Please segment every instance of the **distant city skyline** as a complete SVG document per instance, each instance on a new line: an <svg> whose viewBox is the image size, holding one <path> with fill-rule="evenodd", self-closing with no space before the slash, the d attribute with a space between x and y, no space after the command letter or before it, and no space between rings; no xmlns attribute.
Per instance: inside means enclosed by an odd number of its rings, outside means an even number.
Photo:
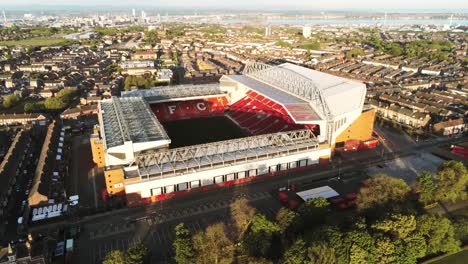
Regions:
<svg viewBox="0 0 468 264"><path fill-rule="evenodd" d="M465 13L468 8L468 1L464 0L449 0L445 1L435 0L416 1L400 0L385 1L365 0L353 0L349 1L339 0L261 0L239 0L235 1L211 0L174 0L170 2L163 2L151 0L143 0L135 1L134 6L127 1L119 0L83 0L79 1L71 0L20 0L10 1L0 0L0 4L8 7L34 5L32 8L39 6L108 6L113 8L118 7L160 7L167 8L174 7L213 8L227 8L256 9L260 8L266 10L280 8L285 8L295 10L310 9L308 10L321 9L346 10L353 9L379 11L392 10L432 10L436 11L451 10L458 10Z"/></svg>

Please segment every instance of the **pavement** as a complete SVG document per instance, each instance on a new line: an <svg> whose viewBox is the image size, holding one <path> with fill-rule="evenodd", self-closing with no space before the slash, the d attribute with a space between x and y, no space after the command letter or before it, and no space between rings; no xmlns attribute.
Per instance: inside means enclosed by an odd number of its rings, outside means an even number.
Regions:
<svg viewBox="0 0 468 264"><path fill-rule="evenodd" d="M367 171L369 175L373 175L377 174L382 173L398 178L405 180L408 184L412 184L417 178L420 173L424 171L432 173L436 172L438 167L445 161L440 158L429 153L422 152L415 155L410 156L401 158L397 158L393 160L387 161L382 164L375 166L369 167Z"/></svg>
<svg viewBox="0 0 468 264"><path fill-rule="evenodd" d="M94 169L94 165L92 160L92 156L88 133L81 134L72 136L72 153L71 157L72 161L71 168L71 179L68 188L70 195L78 194L80 197L80 206L85 207L92 207L97 208L99 199L100 199L99 194L103 184L103 178L101 175L101 171Z"/></svg>

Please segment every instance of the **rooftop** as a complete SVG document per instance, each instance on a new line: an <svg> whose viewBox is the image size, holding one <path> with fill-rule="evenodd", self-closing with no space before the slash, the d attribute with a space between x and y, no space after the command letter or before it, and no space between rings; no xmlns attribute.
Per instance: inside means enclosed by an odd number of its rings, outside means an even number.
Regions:
<svg viewBox="0 0 468 264"><path fill-rule="evenodd" d="M155 87L148 90L138 90L122 92L122 97L143 97L149 102L165 101L168 100L182 98L187 98L201 96L214 96L225 95L220 89L218 84L205 84L203 85L182 85L170 86L166 88L159 87Z"/></svg>
<svg viewBox="0 0 468 264"><path fill-rule="evenodd" d="M273 88L281 91L290 95L289 97L294 97L298 98L294 100L288 99L284 99L287 103L300 102L308 102L323 119L326 119L349 112L360 109L363 104L366 92L366 88L365 84L303 67L288 63L285 63L278 66L273 66L257 63L247 64L243 74L251 79L264 83L269 90Z"/></svg>
<svg viewBox="0 0 468 264"><path fill-rule="evenodd" d="M135 164L138 165L138 174L144 179L148 179L159 176L165 177L169 177L190 172L197 170L211 169L215 167L223 167L255 160L276 157L319 148L318 140L310 129L305 129L243 138L173 149L147 154L141 154L135 157ZM125 177L129 177L128 172Z"/></svg>
<svg viewBox="0 0 468 264"><path fill-rule="evenodd" d="M100 102L100 105L106 148L122 145L128 141L132 141L133 143L137 143L169 139L164 129L150 109L149 106L143 98L139 97L129 97L121 98L113 97L110 99L104 100Z"/></svg>
<svg viewBox="0 0 468 264"><path fill-rule="evenodd" d="M231 75L227 77L244 85L257 92L282 105L289 112L296 122L307 121L311 121L320 120L320 117L310 105L309 102L279 89L275 89L270 86L269 85L249 77L245 75Z"/></svg>

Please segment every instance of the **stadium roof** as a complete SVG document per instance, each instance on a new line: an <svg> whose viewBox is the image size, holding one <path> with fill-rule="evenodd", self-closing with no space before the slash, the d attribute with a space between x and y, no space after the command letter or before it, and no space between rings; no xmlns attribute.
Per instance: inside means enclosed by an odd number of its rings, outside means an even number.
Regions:
<svg viewBox="0 0 468 264"><path fill-rule="evenodd" d="M170 177L179 174L190 172L194 170L212 169L216 167L230 166L237 163L249 162L253 160L276 157L319 148L319 143L312 131L308 129L298 130L243 138L223 141L186 147L166 150L153 153L136 155L134 164L138 165L139 175L146 179L154 177L166 176Z"/></svg>
<svg viewBox="0 0 468 264"><path fill-rule="evenodd" d="M244 70L244 75L259 82L265 83L261 90L268 90L277 89L308 102L323 119L330 119L335 116L350 112L361 108L363 104L366 92L366 88L365 84L313 70L303 67L288 63L282 64L278 66L274 66L258 63L248 63ZM291 99L282 99L281 103L291 103ZM276 93L271 91L268 94L263 91L266 96ZM253 86L254 90L259 86Z"/></svg>
<svg viewBox="0 0 468 264"><path fill-rule="evenodd" d="M109 148L122 145L127 141L132 141L133 143L137 143L169 139L164 129L150 109L148 105L142 97L129 97L123 98L113 97L110 99L101 101L100 104L102 119L106 148Z"/></svg>
<svg viewBox="0 0 468 264"><path fill-rule="evenodd" d="M244 85L257 92L282 105L289 113L293 117L296 122L304 122L320 120L321 118L316 112L310 105L308 101L292 95L286 92L279 89L276 89L266 84L255 79L249 77L245 75L232 75L227 77Z"/></svg>
<svg viewBox="0 0 468 264"><path fill-rule="evenodd" d="M143 97L149 102L165 101L168 100L182 98L215 96L224 95L224 94L219 87L219 83L214 84L194 85L180 85L165 87L154 87L148 90L138 90L122 92L122 97Z"/></svg>

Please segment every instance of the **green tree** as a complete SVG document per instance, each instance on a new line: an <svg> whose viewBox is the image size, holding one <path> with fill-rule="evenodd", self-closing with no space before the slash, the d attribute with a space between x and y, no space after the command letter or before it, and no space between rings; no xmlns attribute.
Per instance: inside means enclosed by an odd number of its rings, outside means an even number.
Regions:
<svg viewBox="0 0 468 264"><path fill-rule="evenodd" d="M222 223L218 223L207 227L206 232L200 232L196 234L193 238L194 247L196 254L196 263L209 264L216 263L232 263L234 258L234 245L232 241L228 238L225 225Z"/></svg>
<svg viewBox="0 0 468 264"><path fill-rule="evenodd" d="M249 227L250 223L251 223L256 212L255 208L254 208L248 204L248 199L242 198L237 200L230 204L231 217L235 226L236 234L237 239L242 239L245 232Z"/></svg>
<svg viewBox="0 0 468 264"><path fill-rule="evenodd" d="M461 241L464 245L468 243L468 216L462 215L458 216L456 216L455 220L453 224L453 225L455 229L455 235L456 239Z"/></svg>
<svg viewBox="0 0 468 264"><path fill-rule="evenodd" d="M288 264L301 264L305 262L306 257L307 253L306 248L306 244L303 239L298 239L284 252L283 259L283 263Z"/></svg>
<svg viewBox="0 0 468 264"><path fill-rule="evenodd" d="M44 110L44 105L40 103L36 102L27 102L29 103L25 103L24 107L24 111L28 113L35 112L39 111Z"/></svg>
<svg viewBox="0 0 468 264"><path fill-rule="evenodd" d="M439 168L435 176L435 180L437 188L435 189L434 194L436 200L444 202L447 201L454 202L458 200L465 199L467 198L468 173L466 168L462 162L451 161L447 161L442 164Z"/></svg>
<svg viewBox="0 0 468 264"><path fill-rule="evenodd" d="M414 215L391 214L387 219L378 222L372 225L372 228L376 230L385 232L395 238L402 239L406 238L410 234L416 229L416 219Z"/></svg>
<svg viewBox="0 0 468 264"><path fill-rule="evenodd" d="M156 31L149 31L145 33L145 35L144 42L151 45L155 45L159 43L160 43L160 39L159 39Z"/></svg>
<svg viewBox="0 0 468 264"><path fill-rule="evenodd" d="M399 255L400 251L397 245L389 238L385 236L381 236L376 239L376 263L383 264L397 263L399 258Z"/></svg>
<svg viewBox="0 0 468 264"><path fill-rule="evenodd" d="M426 242L424 238L421 234L417 232L413 232L403 239L403 246L404 250L402 250L402 254L400 254L400 263L417 263L417 260L426 256L427 252L427 246Z"/></svg>
<svg viewBox="0 0 468 264"><path fill-rule="evenodd" d="M195 254L194 254L196 262L197 263L203 264L207 263L208 264L212 258L211 254L212 254L211 250L209 249L207 244L206 241L205 232L201 231L197 233L192 237L192 241L194 249Z"/></svg>
<svg viewBox="0 0 468 264"><path fill-rule="evenodd" d="M280 233L280 228L277 224L270 221L263 215L258 214L253 217L252 223L249 230L245 235L242 243L244 248L250 255L255 256L267 256L269 255L273 240L276 235Z"/></svg>
<svg viewBox="0 0 468 264"><path fill-rule="evenodd" d="M364 51L361 49L353 49L346 52L346 57L349 58L356 58L356 57L364 55Z"/></svg>
<svg viewBox="0 0 468 264"><path fill-rule="evenodd" d="M361 188L357 199L357 203L358 209L362 210L371 209L396 209L405 201L410 190L410 188L402 179L398 179L388 176L384 174L379 174L365 181L367 187Z"/></svg>
<svg viewBox="0 0 468 264"><path fill-rule="evenodd" d="M323 242L316 242L311 245L307 250L307 254L308 262L306 263L321 264L333 264L338 263L338 260L335 251L335 249L328 244Z"/></svg>
<svg viewBox="0 0 468 264"><path fill-rule="evenodd" d="M428 172L422 172L422 173L418 175L418 178L415 185L415 189L419 194L419 199L423 204L427 204L431 203L434 199L434 192L436 188L433 178L432 174Z"/></svg>
<svg viewBox="0 0 468 264"><path fill-rule="evenodd" d="M44 103L45 108L49 110L59 110L63 109L69 105L72 101L73 97L76 95L77 91L73 89L62 89L53 97L47 98Z"/></svg>
<svg viewBox="0 0 468 264"><path fill-rule="evenodd" d="M183 223L181 223L175 227L175 231L176 237L173 243L175 254L175 259L176 263L181 264L188 264L195 263L193 248L190 231L187 229Z"/></svg>
<svg viewBox="0 0 468 264"><path fill-rule="evenodd" d="M329 211L329 203L326 199L322 197L317 198L309 199L298 208L298 213L306 227L310 227L318 224L322 224L325 220L326 215Z"/></svg>
<svg viewBox="0 0 468 264"><path fill-rule="evenodd" d="M36 108L34 103L27 102L29 103L25 103L24 106L24 111L28 113L36 111Z"/></svg>
<svg viewBox="0 0 468 264"><path fill-rule="evenodd" d="M345 233L344 239L344 243L345 251L349 256L350 260L352 258L355 263L374 263L376 251L375 246L374 239L364 228L359 230L353 230ZM343 260L348 256L344 255L340 257Z"/></svg>
<svg viewBox="0 0 468 264"><path fill-rule="evenodd" d="M126 250L125 255L125 264L142 264L147 253L147 248L142 244L135 244Z"/></svg>
<svg viewBox="0 0 468 264"><path fill-rule="evenodd" d="M122 70L122 69L118 64L114 63L111 64L107 66L106 67L106 71L110 74L116 73L116 72L120 73Z"/></svg>
<svg viewBox="0 0 468 264"><path fill-rule="evenodd" d="M50 97L46 99L44 103L45 108L49 110L59 110L63 109L68 105L63 101L60 99L62 98L54 97Z"/></svg>
<svg viewBox="0 0 468 264"><path fill-rule="evenodd" d="M385 48L386 53L388 53L394 56L398 56L402 55L404 51L398 43L393 43L393 42L385 45L384 50Z"/></svg>
<svg viewBox="0 0 468 264"><path fill-rule="evenodd" d="M108 253L103 261L103 264L124 264L126 263L124 255L121 251L117 250L115 250Z"/></svg>
<svg viewBox="0 0 468 264"><path fill-rule="evenodd" d="M319 228L314 231L309 239L310 243L312 246L308 249L309 253L309 259L317 261L314 263L337 263L342 264L349 263L349 251L343 232L335 226L330 226L326 225ZM320 262L316 260L322 256L328 256L332 254L326 250L331 250L334 257L330 259L336 259L336 261L328 262ZM318 252L315 257L311 257L314 256L313 252ZM317 247L311 252L311 247Z"/></svg>
<svg viewBox="0 0 468 264"><path fill-rule="evenodd" d="M11 94L6 96L3 98L3 107L7 109L8 109L16 105L20 100L20 98L15 94Z"/></svg>
<svg viewBox="0 0 468 264"><path fill-rule="evenodd" d="M282 207L278 212L276 216L276 220L278 225L279 225L280 229L283 234L287 232L288 229L290 229L294 222L296 218L296 213L293 211L285 207Z"/></svg>
<svg viewBox="0 0 468 264"><path fill-rule="evenodd" d="M427 247L427 254L450 253L456 252L460 250L460 241L455 239L455 230L450 220L442 216L434 215L423 215L417 218L417 227L416 231L424 237L426 241Z"/></svg>

